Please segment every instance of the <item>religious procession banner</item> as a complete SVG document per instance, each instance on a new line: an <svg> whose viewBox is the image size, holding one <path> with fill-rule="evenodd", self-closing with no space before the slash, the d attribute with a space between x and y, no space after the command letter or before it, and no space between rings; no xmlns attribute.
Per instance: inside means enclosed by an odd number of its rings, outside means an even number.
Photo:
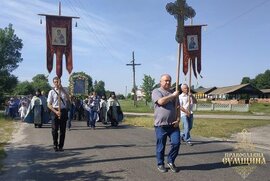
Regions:
<svg viewBox="0 0 270 181"><path fill-rule="evenodd" d="M184 29L184 34L183 53L183 73L186 75L189 69L189 61L191 61L192 68L194 73L194 75L197 79L197 71L200 75L201 69L201 29L202 25L191 25L189 26L185 26Z"/></svg>
<svg viewBox="0 0 270 181"><path fill-rule="evenodd" d="M73 68L72 55L72 17L61 16L47 15L46 16L46 29L47 51L47 68L50 74L53 68L53 57L55 53L56 55L56 74L60 79L62 75L62 59L64 54L66 58L66 68L69 73L71 73Z"/></svg>

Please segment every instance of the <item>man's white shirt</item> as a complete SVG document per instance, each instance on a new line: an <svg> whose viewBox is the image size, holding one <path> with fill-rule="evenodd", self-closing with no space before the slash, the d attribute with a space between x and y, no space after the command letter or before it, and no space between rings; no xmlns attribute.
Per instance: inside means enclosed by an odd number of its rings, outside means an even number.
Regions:
<svg viewBox="0 0 270 181"><path fill-rule="evenodd" d="M190 99L190 104L189 101L188 94L182 93L179 95L179 99L180 107L182 107L187 110L189 110L190 113L193 114L192 110L193 106L193 101L191 96ZM181 110L181 116L186 116L187 114Z"/></svg>

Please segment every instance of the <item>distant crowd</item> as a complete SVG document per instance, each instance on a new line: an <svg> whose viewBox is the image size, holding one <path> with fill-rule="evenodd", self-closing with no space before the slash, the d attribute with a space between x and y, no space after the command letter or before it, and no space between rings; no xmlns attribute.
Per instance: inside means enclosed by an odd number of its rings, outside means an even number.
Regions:
<svg viewBox="0 0 270 181"><path fill-rule="evenodd" d="M72 120L85 121L87 126L95 129L95 123L99 121L105 124L109 123L113 126L117 126L119 122L123 120L123 114L119 103L114 92L111 92L108 99L107 99L105 95L100 96L95 93L97 92L92 92L84 99L73 96L70 96L70 101L67 103L68 113L67 129L70 130L72 125ZM13 119L18 118L22 121L34 123L35 127L42 127L42 124L50 122L50 110L47 106L47 97L43 91L37 90L34 95L22 96L15 96L10 98L5 101L5 115ZM36 112L35 116L33 116L32 112Z"/></svg>

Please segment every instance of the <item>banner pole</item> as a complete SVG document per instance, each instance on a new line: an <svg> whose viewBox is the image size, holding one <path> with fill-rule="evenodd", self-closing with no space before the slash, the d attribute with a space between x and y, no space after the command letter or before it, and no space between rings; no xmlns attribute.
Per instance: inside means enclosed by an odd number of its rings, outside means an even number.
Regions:
<svg viewBox="0 0 270 181"><path fill-rule="evenodd" d="M181 45L183 44L179 43L178 44L178 50L177 65L177 69L176 73L177 71L176 78L176 91L179 91L179 87L178 89L179 84L180 74L180 70L181 56Z"/></svg>
<svg viewBox="0 0 270 181"><path fill-rule="evenodd" d="M178 43L178 50L177 65L177 69L176 73L177 71L176 78L176 89L174 90L179 91L179 87L180 71L181 55L181 49L182 43ZM179 99L179 97L177 97L175 103L175 110L177 114L176 114L176 121L177 119L178 113L177 113L178 109L177 99Z"/></svg>
<svg viewBox="0 0 270 181"><path fill-rule="evenodd" d="M191 92L191 85L192 71L192 59L190 59L189 66L189 68L190 72L188 73L190 73L189 76L189 95L192 93ZM193 18L190 18L190 25L193 25ZM188 97L189 106L191 101L190 100L190 95L189 97L188 95ZM195 60L194 58L194 62L195 64Z"/></svg>
<svg viewBox="0 0 270 181"><path fill-rule="evenodd" d="M191 84L192 80L191 82L192 76L192 59L189 59L189 95L191 94ZM190 95L189 97L188 95L188 101L190 105Z"/></svg>
<svg viewBox="0 0 270 181"><path fill-rule="evenodd" d="M61 80L59 77L59 86L58 99L58 109L60 110L58 110L60 113L59 120L61 117L61 87L62 89Z"/></svg>

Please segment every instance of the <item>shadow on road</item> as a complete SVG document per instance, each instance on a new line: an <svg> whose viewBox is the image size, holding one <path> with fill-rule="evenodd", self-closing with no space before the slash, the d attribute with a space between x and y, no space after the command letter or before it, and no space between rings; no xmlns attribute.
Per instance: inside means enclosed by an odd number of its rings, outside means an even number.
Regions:
<svg viewBox="0 0 270 181"><path fill-rule="evenodd" d="M208 144L210 144L215 143L213 144L220 143L238 143L235 141L222 141L216 140L213 140L209 141L192 141L193 145Z"/></svg>
<svg viewBox="0 0 270 181"><path fill-rule="evenodd" d="M207 154L220 153L225 152L223 153L230 152L233 150L231 149L222 149L220 150L209 151L203 152L193 152L185 153L181 153L181 150L179 155L183 156L188 155L196 155Z"/></svg>
<svg viewBox="0 0 270 181"><path fill-rule="evenodd" d="M31 146L24 146L10 149L9 152L8 159L5 159L5 165L3 169L0 174L0 180L38 180L42 180L46 181L51 180L89 180L93 181L100 180L120 180L125 179L120 176L110 176L110 174L121 173L126 171L124 170L112 170L107 172L100 170L91 171L86 169L87 164L97 162L92 160L94 156L86 157L80 157L81 152L71 151L57 152L53 152L51 148L46 147L43 145L36 146L29 145Z"/></svg>
<svg viewBox="0 0 270 181"><path fill-rule="evenodd" d="M119 147L132 147L136 146L135 144L131 144L129 145L96 145L91 147L77 148L72 148L66 149L64 150L71 151L79 151L93 149L105 149Z"/></svg>
<svg viewBox="0 0 270 181"><path fill-rule="evenodd" d="M223 168L228 168L229 166L222 163L223 162L218 162L216 163L210 163L202 164L187 166L178 167L178 169L183 170L211 170Z"/></svg>

